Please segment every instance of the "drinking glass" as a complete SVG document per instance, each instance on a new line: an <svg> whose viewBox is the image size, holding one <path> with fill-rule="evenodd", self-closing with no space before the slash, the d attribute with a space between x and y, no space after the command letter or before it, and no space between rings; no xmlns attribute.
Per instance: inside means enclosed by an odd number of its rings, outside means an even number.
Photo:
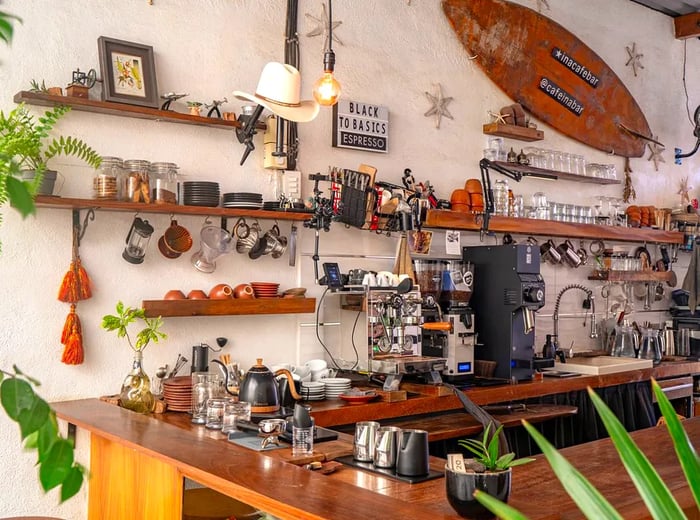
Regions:
<svg viewBox="0 0 700 520"><path fill-rule="evenodd" d="M251 418L251 405L249 402L241 401L235 401L230 399L225 405L224 410L222 429L222 432L226 433L238 430L238 425L240 421L250 422Z"/></svg>

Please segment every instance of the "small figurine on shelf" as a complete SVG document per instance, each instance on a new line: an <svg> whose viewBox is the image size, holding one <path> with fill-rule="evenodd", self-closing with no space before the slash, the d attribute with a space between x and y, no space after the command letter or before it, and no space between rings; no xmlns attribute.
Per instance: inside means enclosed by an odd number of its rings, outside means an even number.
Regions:
<svg viewBox="0 0 700 520"><path fill-rule="evenodd" d="M220 100L213 100L211 104L204 104L205 108L209 109L208 114L207 112L207 117L211 117L222 118L222 115L219 106L223 104L228 102L227 98Z"/></svg>
<svg viewBox="0 0 700 520"><path fill-rule="evenodd" d="M688 176L682 178L679 185L679 190L677 193L681 196L680 207L686 209L690 204L690 200L689 193L693 188L693 186L689 186L688 181Z"/></svg>
<svg viewBox="0 0 700 520"><path fill-rule="evenodd" d="M66 91L68 96L87 99L89 96L89 89L93 87L96 81L96 73L95 69L90 69L87 73L81 72L79 68L72 72L72 81L67 87Z"/></svg>
<svg viewBox="0 0 700 520"><path fill-rule="evenodd" d="M189 113L192 115L199 116L201 115L201 107L203 103L196 101L189 101L188 100L187 105L189 109Z"/></svg>
<svg viewBox="0 0 700 520"><path fill-rule="evenodd" d="M161 110L165 111L170 110L170 106L172 102L185 97L189 95L188 93L179 93L169 92L159 96L166 101L161 105Z"/></svg>

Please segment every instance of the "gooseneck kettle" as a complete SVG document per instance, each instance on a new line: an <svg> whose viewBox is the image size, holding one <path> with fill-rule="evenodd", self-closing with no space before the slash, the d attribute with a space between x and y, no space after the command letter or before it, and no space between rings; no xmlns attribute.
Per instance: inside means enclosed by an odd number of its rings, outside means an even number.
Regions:
<svg viewBox="0 0 700 520"><path fill-rule="evenodd" d="M262 358L258 358L255 365L248 370L245 375L239 390L239 401L251 402L251 413L273 413L279 411L281 404L280 382L275 378L280 375L284 375L286 379L281 379L281 381L286 381L288 390L294 400L301 400L301 397L296 390L291 372L285 369L280 369L273 372L262 363Z"/></svg>

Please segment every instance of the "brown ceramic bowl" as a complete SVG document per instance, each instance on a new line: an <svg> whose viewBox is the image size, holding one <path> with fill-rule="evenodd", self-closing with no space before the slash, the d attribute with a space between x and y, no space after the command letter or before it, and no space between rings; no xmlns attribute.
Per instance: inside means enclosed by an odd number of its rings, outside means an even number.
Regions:
<svg viewBox="0 0 700 520"><path fill-rule="evenodd" d="M192 290L187 294L187 299L194 300L199 300L208 299L207 295L204 291L200 290Z"/></svg>
<svg viewBox="0 0 700 520"><path fill-rule="evenodd" d="M246 299L255 298L253 287L249 284L242 283L233 288L233 294L235 298Z"/></svg>
<svg viewBox="0 0 700 520"><path fill-rule="evenodd" d="M456 189L452 192L450 200L452 204L470 204L470 195L466 190L462 189Z"/></svg>
<svg viewBox="0 0 700 520"><path fill-rule="evenodd" d="M468 193L473 194L477 193L480 194L482 193L482 187L481 182L477 179L468 179L465 183L465 188Z"/></svg>
<svg viewBox="0 0 700 520"><path fill-rule="evenodd" d="M467 204L454 203L450 206L452 211L461 212L468 212L470 208L471 207Z"/></svg>
<svg viewBox="0 0 700 520"><path fill-rule="evenodd" d="M233 289L227 284L218 284L211 289L209 293L209 299L229 299L233 298Z"/></svg>
<svg viewBox="0 0 700 520"><path fill-rule="evenodd" d="M167 300L179 300L186 299L186 297L184 293L180 290L170 290L165 294L164 299Z"/></svg>

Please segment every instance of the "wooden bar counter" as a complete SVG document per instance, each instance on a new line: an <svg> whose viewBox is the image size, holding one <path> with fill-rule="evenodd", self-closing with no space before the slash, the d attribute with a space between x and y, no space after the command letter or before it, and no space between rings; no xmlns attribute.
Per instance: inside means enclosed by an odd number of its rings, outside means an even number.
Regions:
<svg viewBox="0 0 700 520"><path fill-rule="evenodd" d="M95 399L53 403L59 417L91 433L91 450L88 515L90 519L147 518L151 520L181 519L184 476L283 519L352 520L385 516L401 518L459 519L446 501L443 478L416 484L408 484L344 466L332 475L321 475L285 461L289 456L289 448L260 453L228 442L223 434L190 424L187 414L141 415ZM647 518L648 514L609 441L605 439L560 450L621 510L625 519ZM577 508L564 492L545 460L538 456L536 462L514 468L512 494L509 503L533 519L582 518ZM694 503L664 427L655 427L631 433L685 509L694 511ZM700 439L700 418L685 420L686 431L695 442ZM333 451L322 443L316 446L319 452ZM434 458L433 467L437 470L443 462ZM341 442L350 442L348 438L341 436Z"/></svg>

